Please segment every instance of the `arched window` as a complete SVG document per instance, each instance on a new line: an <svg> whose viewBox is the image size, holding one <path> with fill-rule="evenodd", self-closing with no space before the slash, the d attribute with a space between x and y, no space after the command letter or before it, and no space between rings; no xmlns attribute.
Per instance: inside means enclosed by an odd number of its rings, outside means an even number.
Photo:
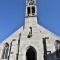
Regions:
<svg viewBox="0 0 60 60"><path fill-rule="evenodd" d="M26 60L37 60L37 53L34 47L30 46L26 53Z"/></svg>
<svg viewBox="0 0 60 60"><path fill-rule="evenodd" d="M27 13L29 16L30 12L30 7L27 7Z"/></svg>
<svg viewBox="0 0 60 60"><path fill-rule="evenodd" d="M60 41L58 40L56 40L56 47L55 45L56 49L56 55L57 59L60 59Z"/></svg>
<svg viewBox="0 0 60 60"><path fill-rule="evenodd" d="M7 59L8 54L9 44L7 43L5 43L2 56L2 59Z"/></svg>
<svg viewBox="0 0 60 60"><path fill-rule="evenodd" d="M35 13L35 7L32 7L32 13Z"/></svg>

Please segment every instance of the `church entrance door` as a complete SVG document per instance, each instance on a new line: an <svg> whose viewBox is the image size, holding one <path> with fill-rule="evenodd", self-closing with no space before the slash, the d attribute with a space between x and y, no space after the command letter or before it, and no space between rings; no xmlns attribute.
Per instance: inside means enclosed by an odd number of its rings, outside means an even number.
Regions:
<svg viewBox="0 0 60 60"><path fill-rule="evenodd" d="M32 46L30 46L26 53L26 59L29 60L37 60L37 56L36 51Z"/></svg>

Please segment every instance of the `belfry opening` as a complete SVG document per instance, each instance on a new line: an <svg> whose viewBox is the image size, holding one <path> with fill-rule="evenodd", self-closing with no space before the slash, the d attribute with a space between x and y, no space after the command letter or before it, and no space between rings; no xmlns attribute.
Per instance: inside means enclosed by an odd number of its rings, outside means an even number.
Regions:
<svg viewBox="0 0 60 60"><path fill-rule="evenodd" d="M37 53L34 47L30 46L26 53L26 60L37 60Z"/></svg>

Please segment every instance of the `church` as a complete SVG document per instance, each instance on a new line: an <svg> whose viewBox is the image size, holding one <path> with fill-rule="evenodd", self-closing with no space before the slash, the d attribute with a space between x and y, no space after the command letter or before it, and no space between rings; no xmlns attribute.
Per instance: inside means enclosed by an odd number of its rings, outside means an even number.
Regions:
<svg viewBox="0 0 60 60"><path fill-rule="evenodd" d="M60 37L58 36L57 36L48 30L37 23L38 18L37 15L37 9L36 0L26 0L26 10L24 20L25 21L24 25L11 35L1 43L0 44L0 60L60 60Z"/></svg>

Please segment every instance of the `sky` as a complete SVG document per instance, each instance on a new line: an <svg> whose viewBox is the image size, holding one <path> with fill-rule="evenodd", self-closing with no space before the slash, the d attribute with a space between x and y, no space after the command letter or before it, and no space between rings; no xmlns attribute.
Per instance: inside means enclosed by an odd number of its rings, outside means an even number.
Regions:
<svg viewBox="0 0 60 60"><path fill-rule="evenodd" d="M0 42L2 42L3 41L13 33L22 26L24 25L24 20L25 12L26 4L26 0L0 0ZM37 8L38 18L38 22L39 24L47 29L57 35L60 36L60 0L36 0L37 2Z"/></svg>

